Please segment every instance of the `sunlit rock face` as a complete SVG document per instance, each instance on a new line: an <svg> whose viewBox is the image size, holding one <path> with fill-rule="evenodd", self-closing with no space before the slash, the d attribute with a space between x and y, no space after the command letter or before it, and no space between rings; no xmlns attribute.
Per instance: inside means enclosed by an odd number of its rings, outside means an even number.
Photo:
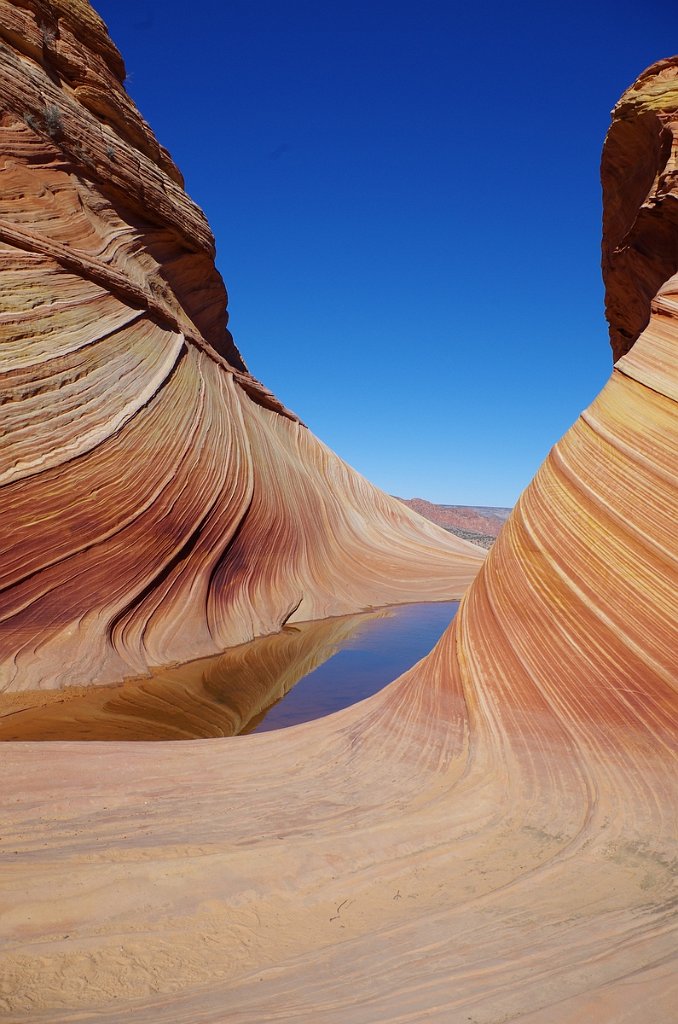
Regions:
<svg viewBox="0 0 678 1024"><path fill-rule="evenodd" d="M0 89L4 104L0 121L0 352L3 445L0 451L1 689L51 688L119 680L157 665L202 656L280 628L285 621L303 621L396 602L460 596L482 563L482 552L437 530L376 489L329 451L247 371L226 327L226 291L213 263L214 241L204 217L182 190L181 176L123 91L123 64L99 19L85 3L0 3Z"/></svg>
<svg viewBox="0 0 678 1024"><path fill-rule="evenodd" d="M661 121L661 135L678 116L678 58L647 71L616 109L602 167L606 201L645 232L637 257L624 249L628 228L608 234L604 246L612 336L620 359L601 395L556 446L517 505L445 636L427 658L379 694L336 715L281 732L193 743L7 743L3 748L3 792L9 796L3 827L1 1006L11 1020L184 1022L370 1024L393 1022L573 1024L588 1021L667 1024L675 1020L677 927L675 905L675 753L676 411L678 291L669 243L678 191L664 144L646 131L650 118ZM291 419L240 397L241 385L218 363L222 392L248 423L267 417L267 470L274 479L290 438L316 445ZM258 570L242 608L269 606L272 577ZM641 212L660 179L668 185L649 216ZM364 558L361 573L390 577L383 563ZM114 262L128 238L115 229L109 255ZM167 439L166 423L142 436ZM336 557L329 536L320 561ZM71 308L67 287L54 300ZM54 526L45 518L34 543ZM175 415L187 415L180 389ZM306 558L316 558L312 533Z"/></svg>
<svg viewBox="0 0 678 1024"><path fill-rule="evenodd" d="M255 727L273 703L280 700L302 678L328 660L368 624L390 617L394 611L384 609L348 616L333 617L284 627L281 631L229 649L218 655L167 668L116 685L72 687L64 691L21 691L6 696L0 707L0 740L93 740L160 741L232 736Z"/></svg>

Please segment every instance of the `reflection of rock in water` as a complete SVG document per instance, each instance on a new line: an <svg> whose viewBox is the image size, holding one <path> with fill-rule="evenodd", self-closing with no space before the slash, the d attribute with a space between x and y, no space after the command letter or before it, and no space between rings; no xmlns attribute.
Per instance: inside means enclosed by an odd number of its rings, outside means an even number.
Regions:
<svg viewBox="0 0 678 1024"><path fill-rule="evenodd" d="M151 678L131 680L117 687L80 688L55 694L38 690L18 695L4 706L0 695L0 740L169 740L232 736L256 724L268 707L287 693L295 683L328 659L366 623L393 614L386 610L299 624L227 651L222 655L155 672Z"/></svg>

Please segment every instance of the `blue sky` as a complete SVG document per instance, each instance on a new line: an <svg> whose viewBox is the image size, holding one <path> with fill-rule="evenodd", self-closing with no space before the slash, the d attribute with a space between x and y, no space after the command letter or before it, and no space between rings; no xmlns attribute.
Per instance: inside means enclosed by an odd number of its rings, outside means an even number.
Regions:
<svg viewBox="0 0 678 1024"><path fill-rule="evenodd" d="M600 273L600 150L616 98L647 65L678 50L665 7L654 0L583 3L474 3L384 0L193 0L94 0L127 64L129 92L185 175L187 190L206 212L217 240L218 264L229 290L230 327L249 367L335 451L389 493L447 503L512 505L550 448L598 392L611 370Z"/></svg>

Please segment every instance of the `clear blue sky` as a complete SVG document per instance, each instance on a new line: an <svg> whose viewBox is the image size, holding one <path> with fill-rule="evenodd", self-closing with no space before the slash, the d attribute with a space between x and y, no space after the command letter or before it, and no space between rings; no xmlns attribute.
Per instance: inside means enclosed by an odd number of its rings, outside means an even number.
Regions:
<svg viewBox="0 0 678 1024"><path fill-rule="evenodd" d="M218 265L229 289L230 327L249 367L328 444L372 481L391 493L446 503L512 505L549 449L595 395L611 371L600 274L600 150L616 98L647 65L678 50L667 8L654 0L574 3L365 0L94 0L127 62L129 92L185 174L187 190L206 212L218 243Z"/></svg>

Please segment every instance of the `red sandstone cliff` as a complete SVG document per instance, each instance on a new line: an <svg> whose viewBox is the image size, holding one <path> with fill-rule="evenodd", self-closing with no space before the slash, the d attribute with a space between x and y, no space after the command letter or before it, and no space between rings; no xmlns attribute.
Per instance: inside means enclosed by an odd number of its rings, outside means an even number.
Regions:
<svg viewBox="0 0 678 1024"><path fill-rule="evenodd" d="M124 66L101 21L84 2L0 2L0 88L4 103L0 126L0 377L3 443L0 452L0 567L0 690L112 681L156 665L201 656L280 628L282 624L404 601L455 597L462 593L483 561L479 551L436 529L376 489L328 450L247 371L226 327L226 291L213 263L214 241L204 217L183 191L181 176L123 90Z"/></svg>
<svg viewBox="0 0 678 1024"><path fill-rule="evenodd" d="M429 656L379 694L339 714L280 733L182 744L7 744L2 751L4 794L0 1007L13 1021L184 1022L364 1024L519 1020L528 1024L673 1022L678 928L675 903L676 596L676 501L678 289L675 237L678 67L677 57L647 70L616 107L603 159L606 229L604 256L611 332L618 360L605 389L555 447L521 498L444 636ZM304 582L318 611L390 586L400 594L415 586L411 561L420 559L421 581L444 578L438 534L357 479L292 420L245 396L236 374L183 332L175 291L147 313L159 265L144 246L149 228L130 225L101 193L95 203L88 168L73 164L44 130L27 127L15 111L2 127L13 147L3 167L23 181L27 215L1 245L14 286L5 321L31 357L14 368L18 388L17 465L26 467L2 520L24 530L2 562L17 598L14 658L29 667L60 638L64 651L110 644L118 659L167 650L195 605L200 643L204 621L223 627L222 600L234 621L274 625ZM73 37L109 53L86 5L73 0L50 8L68 19ZM24 58L13 52L9 84L39 81L46 58L37 42ZM31 410L45 408L60 382L49 430L64 442L56 458ZM388 523L404 542L389 561L379 540ZM95 205L67 224L59 210L78 208L73 190ZM118 392L111 396L111 337L116 336ZM89 544L103 552L101 580L88 560ZM108 534L94 532L113 503L117 514ZM123 518L132 531L108 548ZM102 326L95 339L87 328L95 309ZM126 562L139 537L145 558ZM175 213L187 201L167 186ZM73 474L84 464L89 470L78 491ZM140 379L149 403L136 409ZM71 455L86 436L97 445ZM318 497L318 465L327 485Z"/></svg>
<svg viewBox="0 0 678 1024"><path fill-rule="evenodd" d="M436 504L420 498L405 499L399 498L402 502L418 514L457 535L488 548L499 534L511 511L509 508L496 508L476 506L444 505Z"/></svg>

